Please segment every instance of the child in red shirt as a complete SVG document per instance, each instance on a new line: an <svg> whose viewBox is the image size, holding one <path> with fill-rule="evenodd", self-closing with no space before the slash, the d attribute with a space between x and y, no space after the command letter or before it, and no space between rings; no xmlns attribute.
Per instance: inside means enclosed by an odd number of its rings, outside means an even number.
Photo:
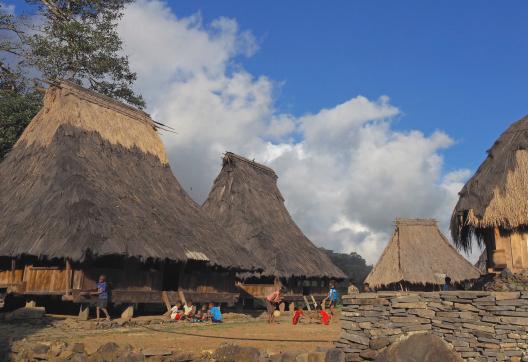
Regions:
<svg viewBox="0 0 528 362"><path fill-rule="evenodd" d="M330 319L331 318L329 314L324 310L320 310L319 312L321 319L322 323L325 325L329 325Z"/></svg>
<svg viewBox="0 0 528 362"><path fill-rule="evenodd" d="M297 307L295 311L293 316L292 323L293 325L297 325L302 317L304 317L304 314L301 307L299 307L301 306Z"/></svg>

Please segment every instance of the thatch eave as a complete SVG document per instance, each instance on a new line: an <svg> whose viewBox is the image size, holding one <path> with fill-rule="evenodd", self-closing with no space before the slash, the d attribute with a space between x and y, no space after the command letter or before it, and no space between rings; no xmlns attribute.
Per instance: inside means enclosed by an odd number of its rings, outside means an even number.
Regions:
<svg viewBox="0 0 528 362"><path fill-rule="evenodd" d="M459 194L459 199L452 215L450 228L453 239L457 247L467 250L471 249L472 240L476 239L480 245L482 238L487 229L499 228L502 230L513 231L517 229L524 229L528 227L528 177L528 117L524 117L510 126L497 140L488 152L488 156L480 166L476 172L464 186Z"/></svg>

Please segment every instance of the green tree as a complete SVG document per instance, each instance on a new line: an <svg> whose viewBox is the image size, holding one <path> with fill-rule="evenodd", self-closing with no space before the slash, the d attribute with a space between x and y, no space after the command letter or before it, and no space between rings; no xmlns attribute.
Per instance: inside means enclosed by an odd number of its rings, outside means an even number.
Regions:
<svg viewBox="0 0 528 362"><path fill-rule="evenodd" d="M21 90L14 91L11 89L0 89L0 160L2 160L18 139L26 127L41 107L42 97L38 92Z"/></svg>
<svg viewBox="0 0 528 362"><path fill-rule="evenodd" d="M23 50L23 33L16 24L14 15L7 12L0 1L0 160L2 160L20 136L22 132L41 106L42 96L31 87L26 86L28 81L22 74L20 66L22 62L21 57Z"/></svg>
<svg viewBox="0 0 528 362"><path fill-rule="evenodd" d="M117 22L123 15L124 6L133 0L27 0L27 2L38 7L39 13L45 21L38 28L36 33L27 37L28 51L26 56L28 63L38 69L46 79L53 80L58 78L72 81L98 92L124 101L130 104L143 108L145 104L141 95L136 95L131 87L136 78L136 74L130 70L127 56L122 54L122 42L116 30Z"/></svg>

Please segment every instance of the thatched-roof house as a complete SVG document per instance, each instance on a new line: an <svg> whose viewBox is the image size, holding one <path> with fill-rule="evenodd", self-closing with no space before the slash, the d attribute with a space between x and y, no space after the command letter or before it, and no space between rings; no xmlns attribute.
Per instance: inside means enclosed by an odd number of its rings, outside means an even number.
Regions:
<svg viewBox="0 0 528 362"><path fill-rule="evenodd" d="M460 254L449 242L439 229L436 221L429 219L397 219L395 231L390 241L384 250L378 262L364 282L374 289L398 289L429 290L444 284L445 276L450 276L452 283L458 283L479 278L480 272Z"/></svg>
<svg viewBox="0 0 528 362"><path fill-rule="evenodd" d="M454 210L451 221L451 233L457 246L469 250L474 236L479 244L483 242L486 246L488 265L488 270L499 270L507 267L513 272L528 268L528 116L512 125L503 133L488 152L488 156L472 178L468 181L459 194L460 198Z"/></svg>
<svg viewBox="0 0 528 362"><path fill-rule="evenodd" d="M159 302L163 291L182 289L196 301L203 293L207 293L206 301L232 301L235 295L235 271L255 269L256 261L205 215L196 203L187 195L171 172L166 154L153 122L146 113L68 82L61 82L47 89L43 106L0 166L0 288L10 287L10 292L24 294L59 294L68 299L79 299L83 291L93 288L99 273L105 273L112 284L114 302Z"/></svg>
<svg viewBox="0 0 528 362"><path fill-rule="evenodd" d="M246 276L244 286L253 295L261 296L269 291L270 287L263 288L262 284L272 285L276 280L280 280L282 284L289 287L291 295L297 295L319 293L327 289L328 281L334 278L346 278L345 274L331 262L328 256L308 239L294 222L284 204L284 200L277 186L277 174L270 168L227 151L223 159L222 170L216 179L209 195L203 206L203 210L226 230L234 238L241 243L243 248L257 257L263 269L258 278Z"/></svg>

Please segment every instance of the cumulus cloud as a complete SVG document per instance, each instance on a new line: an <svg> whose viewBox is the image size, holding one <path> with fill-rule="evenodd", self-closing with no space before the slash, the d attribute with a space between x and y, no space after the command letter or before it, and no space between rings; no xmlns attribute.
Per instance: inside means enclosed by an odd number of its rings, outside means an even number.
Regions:
<svg viewBox="0 0 528 362"><path fill-rule="evenodd" d="M178 133L163 135L173 171L182 184L197 202L203 202L219 169L222 153L227 150L242 154L273 167L279 175L279 184L291 214L299 225L316 244L341 251L357 251L372 263L377 260L388 240L396 217L433 217L440 220L445 231L458 191L469 174L466 169L444 174L442 151L453 144L453 140L441 130L428 136L417 130L395 131L390 122L401 113L386 95L372 100L359 95L333 107L315 113L298 116L278 112L274 107L274 91L281 85L267 77L250 74L240 64L239 58L252 56L259 48L251 32L241 30L234 19L220 18L206 25L199 14L180 18L164 3L157 1L139 1L128 6L119 28L132 67L138 74L137 88L144 96L154 118L175 128Z"/></svg>

